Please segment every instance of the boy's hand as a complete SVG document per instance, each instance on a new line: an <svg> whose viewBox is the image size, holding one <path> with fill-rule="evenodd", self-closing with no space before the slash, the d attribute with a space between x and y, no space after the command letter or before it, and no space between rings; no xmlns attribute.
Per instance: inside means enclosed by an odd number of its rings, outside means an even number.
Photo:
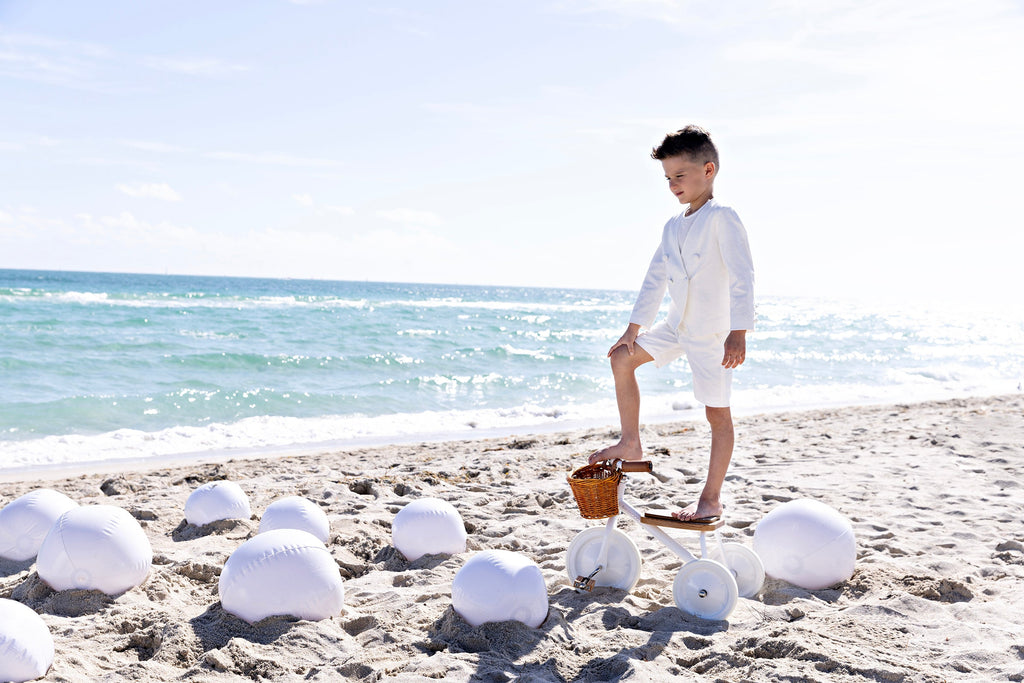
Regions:
<svg viewBox="0 0 1024 683"><path fill-rule="evenodd" d="M724 357L721 365L728 369L736 368L743 364L745 357L745 330L733 330L728 335L724 345Z"/></svg>
<svg viewBox="0 0 1024 683"><path fill-rule="evenodd" d="M610 357L617 347L626 346L629 355L634 355L634 343L640 329L640 325L632 323L628 325L627 329L619 339L608 351L607 356Z"/></svg>

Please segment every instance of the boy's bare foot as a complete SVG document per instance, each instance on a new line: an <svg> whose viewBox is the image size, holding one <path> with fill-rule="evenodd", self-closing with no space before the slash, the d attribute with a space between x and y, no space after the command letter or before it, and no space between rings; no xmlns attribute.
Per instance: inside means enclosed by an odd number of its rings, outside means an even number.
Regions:
<svg viewBox="0 0 1024 683"><path fill-rule="evenodd" d="M641 446L639 442L632 444L626 444L620 442L616 444L600 450L590 455L588 460L589 464L595 464L603 461L616 459L629 460L641 460L643 455Z"/></svg>
<svg viewBox="0 0 1024 683"><path fill-rule="evenodd" d="M700 499L700 500L689 505L679 512L673 514L674 517L682 521L691 521L715 517L721 517L724 513L724 505L717 501Z"/></svg>

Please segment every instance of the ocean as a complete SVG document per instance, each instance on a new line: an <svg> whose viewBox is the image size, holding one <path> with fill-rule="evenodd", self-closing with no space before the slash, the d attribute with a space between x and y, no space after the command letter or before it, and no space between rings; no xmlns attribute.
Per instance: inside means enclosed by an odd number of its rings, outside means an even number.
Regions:
<svg viewBox="0 0 1024 683"><path fill-rule="evenodd" d="M617 425L613 384L605 353L625 328L635 293L619 291L8 270L0 270L0 471L166 456L268 452L502 435L595 425ZM1024 320L964 309L954 313L893 304L871 306L811 298L760 297L757 330L748 336L748 362L734 374L733 412L746 414L792 409L1016 393L1024 378ZM684 360L659 370L647 365L639 373L644 423L701 418Z"/></svg>

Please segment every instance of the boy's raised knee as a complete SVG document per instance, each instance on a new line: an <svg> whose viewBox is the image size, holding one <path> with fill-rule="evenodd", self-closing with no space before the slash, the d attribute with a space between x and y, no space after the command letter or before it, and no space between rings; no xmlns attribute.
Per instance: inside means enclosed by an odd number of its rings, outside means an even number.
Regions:
<svg viewBox="0 0 1024 683"><path fill-rule="evenodd" d="M639 345L634 345L632 355L625 345L616 348L610 355L610 364L614 373L617 374L621 372L631 372L641 365L654 359Z"/></svg>
<svg viewBox="0 0 1024 683"><path fill-rule="evenodd" d="M613 372L628 371L634 369L633 359L625 346L620 346L613 351L610 357L610 362Z"/></svg>

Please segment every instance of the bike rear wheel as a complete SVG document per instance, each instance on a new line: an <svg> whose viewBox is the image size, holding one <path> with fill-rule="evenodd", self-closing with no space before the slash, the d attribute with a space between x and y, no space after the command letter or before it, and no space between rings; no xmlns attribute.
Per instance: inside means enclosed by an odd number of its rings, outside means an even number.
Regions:
<svg viewBox="0 0 1024 683"><path fill-rule="evenodd" d="M712 560L700 559L685 563L678 572L673 584L673 596L678 608L687 613L709 620L722 620L729 616L738 602L738 590L736 581L731 571L726 567Z"/></svg>
<svg viewBox="0 0 1024 683"><path fill-rule="evenodd" d="M722 543L725 553L724 560L717 545L710 550L709 558L726 566L733 574L736 580L740 597L749 598L756 596L761 589L765 579L765 571L759 556L751 549L741 544L732 542Z"/></svg>

